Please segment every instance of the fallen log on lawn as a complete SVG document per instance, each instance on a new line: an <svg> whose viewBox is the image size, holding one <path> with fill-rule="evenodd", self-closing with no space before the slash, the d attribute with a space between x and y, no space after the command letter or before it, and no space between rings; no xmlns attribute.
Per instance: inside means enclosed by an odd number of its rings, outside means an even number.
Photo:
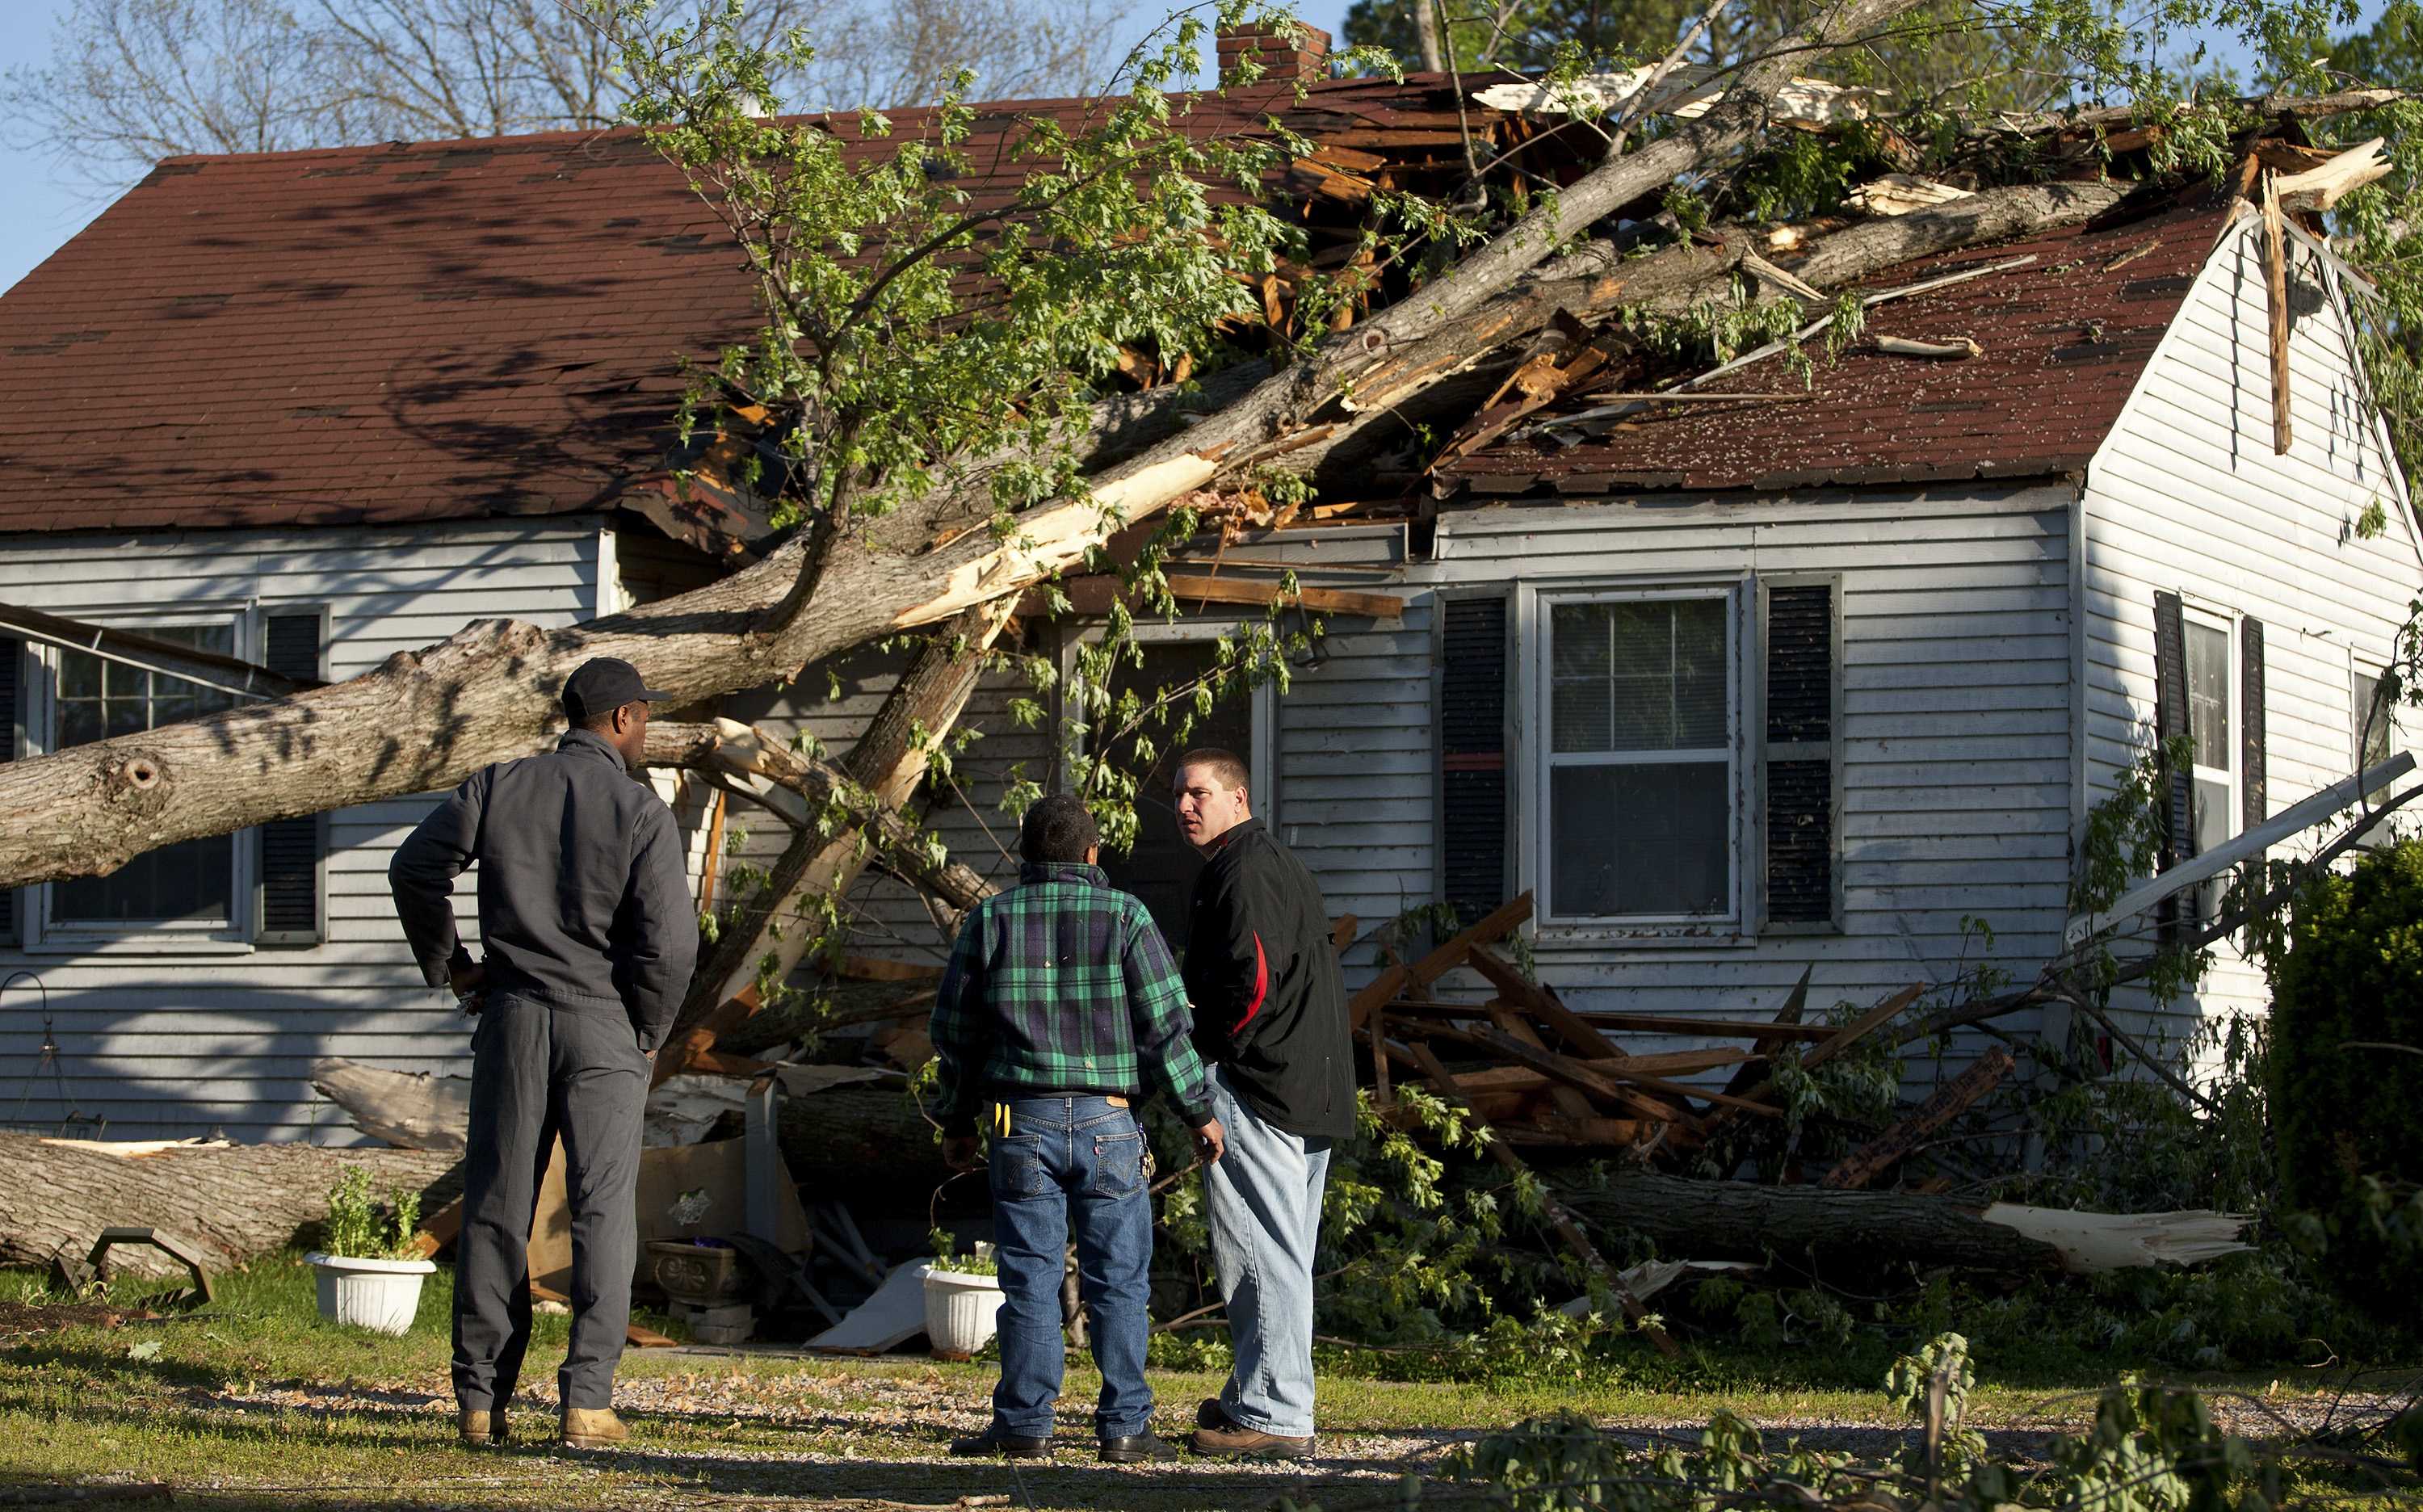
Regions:
<svg viewBox="0 0 2423 1512"><path fill-rule="evenodd" d="M1634 1170L1610 1176L1602 1185L1575 1180L1555 1184L1566 1207L1594 1230L1631 1230L1654 1240L1664 1252L1713 1259L1761 1259L1770 1255L1874 1265L1886 1261L2003 1271L2063 1270L2083 1274L2165 1263L2193 1264L2253 1248L2238 1239L2245 1219L2203 1210L2138 1215L2109 1215L1995 1203L1981 1208L1930 1196L1692 1180Z"/></svg>
<svg viewBox="0 0 2423 1512"><path fill-rule="evenodd" d="M152 1226L183 1241L215 1272L307 1239L326 1216L328 1192L346 1167L366 1167L381 1202L394 1186L420 1193L425 1210L450 1201L459 1191L458 1156L452 1153L375 1149L340 1149L293 1143L253 1145L144 1143L63 1140L10 1133L0 1140L0 1265L40 1266L63 1249L82 1258L104 1226ZM112 1265L144 1275L179 1275L181 1268L152 1250L112 1251Z"/></svg>

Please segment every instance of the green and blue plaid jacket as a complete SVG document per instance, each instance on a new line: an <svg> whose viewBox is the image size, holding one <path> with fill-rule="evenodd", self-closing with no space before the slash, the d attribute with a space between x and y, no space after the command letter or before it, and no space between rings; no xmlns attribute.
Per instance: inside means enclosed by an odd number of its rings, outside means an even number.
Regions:
<svg viewBox="0 0 2423 1512"><path fill-rule="evenodd" d="M1088 1093L1135 1096L1151 1090L1167 1093L1190 1124L1198 1126L1212 1117L1210 1077L1191 1043L1192 1013L1171 952L1142 901L1111 886L1101 868L1085 864L1029 864L1021 867L1021 884L983 901L966 918L940 987L929 1032L940 1062L941 1122L946 1136L974 1134L979 1107L989 1096Z"/></svg>

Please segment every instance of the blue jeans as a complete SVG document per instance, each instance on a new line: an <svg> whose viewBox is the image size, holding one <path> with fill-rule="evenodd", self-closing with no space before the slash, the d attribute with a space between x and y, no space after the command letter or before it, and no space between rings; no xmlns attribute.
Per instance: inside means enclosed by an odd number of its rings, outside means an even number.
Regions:
<svg viewBox="0 0 2423 1512"><path fill-rule="evenodd" d="M1090 1314L1092 1351L1103 1380L1095 1421L1101 1438L1128 1437L1146 1431L1155 1400L1144 1378L1152 1218L1144 1172L1145 1137L1132 1111L1096 1096L1020 1099L1009 1102L1009 1136L992 1139L990 1162L996 1254L1004 1297L997 1318L1003 1375L993 1396L995 1427L1007 1435L1050 1437L1066 1359L1060 1295L1070 1228L1075 1227L1080 1295Z"/></svg>
<svg viewBox="0 0 2423 1512"><path fill-rule="evenodd" d="M1332 1140L1293 1136L1268 1122L1235 1096L1223 1068L1214 1074L1213 1107L1226 1131L1226 1154L1206 1170L1205 1192L1219 1291L1227 1313L1233 1354L1232 1375L1220 1394L1223 1410L1238 1425L1278 1436L1303 1439L1314 1434L1313 1324L1313 1267Z"/></svg>

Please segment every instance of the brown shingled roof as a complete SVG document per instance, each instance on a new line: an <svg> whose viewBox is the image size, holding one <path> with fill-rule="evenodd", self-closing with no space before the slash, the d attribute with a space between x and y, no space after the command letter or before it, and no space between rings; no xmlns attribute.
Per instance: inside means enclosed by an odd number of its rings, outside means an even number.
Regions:
<svg viewBox="0 0 2423 1512"><path fill-rule="evenodd" d="M1866 332L1940 342L1966 335L1983 346L1982 356L1952 361L1881 355L1863 338L1831 364L1820 355L1809 400L1649 405L1605 435L1567 448L1522 432L1449 465L1441 473L1479 494L1757 489L2055 475L2083 467L2108 432L2227 219L2226 200L2201 194L2148 215L2140 209L2030 239L1914 261L1868 281L1868 292L1908 285L2031 254L2035 263L1871 309ZM1801 388L1781 355L1703 385L1702 392L1778 393ZM1585 394L1560 406L1569 414L1594 403Z"/></svg>
<svg viewBox="0 0 2423 1512"><path fill-rule="evenodd" d="M628 130L166 161L0 301L0 531L377 523L594 510L624 501L666 513L657 482L686 355L708 353L755 327L751 283L721 226L640 135ZM1300 106L1283 88L1198 101L1187 128L1205 134L1252 130L1274 108L1307 134L1374 138L1461 159L1453 105L1440 80L1317 83ZM1026 115L1077 119L1082 101L981 105L972 161ZM886 151L921 128L926 112L901 109ZM1012 188L1022 169L993 182L961 182L980 199Z"/></svg>

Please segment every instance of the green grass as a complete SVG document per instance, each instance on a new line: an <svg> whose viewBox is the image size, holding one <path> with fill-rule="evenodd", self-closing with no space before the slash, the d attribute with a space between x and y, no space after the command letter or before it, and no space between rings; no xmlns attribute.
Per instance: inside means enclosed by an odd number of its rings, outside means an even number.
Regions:
<svg viewBox="0 0 2423 1512"><path fill-rule="evenodd" d="M222 1279L216 1302L201 1313L109 1328L87 1326L0 1339L0 1494L21 1482L169 1483L182 1504L209 1507L573 1506L952 1504L968 1496L1009 1496L1011 1505L1162 1509L1271 1505L1282 1495L1332 1509L1397 1505L1403 1471L1423 1468L1453 1440L1560 1407L1631 1425L1699 1424L1719 1405L1784 1429L1898 1428L1878 1393L1758 1381L1750 1372L1720 1390L1652 1388L1612 1369L1586 1385L1417 1384L1328 1377L1322 1382L1323 1460L1314 1472L1237 1472L1189 1457L1172 1469L1119 1470L1092 1461L1087 1414L1099 1379L1072 1360L1063 1401L1062 1453L1048 1468L952 1462L947 1440L983 1425L993 1371L989 1365L633 1351L625 1356L617 1400L638 1434L628 1452L574 1456L546 1446L553 1417L544 1402L515 1411L515 1446L475 1454L455 1446L447 1368L451 1272L432 1277L412 1331L394 1340L320 1322L309 1268L285 1256ZM1986 1425L2046 1425L2047 1384L1987 1381L1975 1393L1975 1420ZM1162 1431L1182 1433L1196 1400L1218 1388L1212 1375L1155 1373ZM550 1387L566 1341L567 1319L540 1317L523 1385ZM2323 1387L2268 1377L2203 1379L2292 1400ZM39 1277L0 1272L0 1301L46 1299ZM2075 1395L2049 1409L2051 1423L2077 1423L2088 1409ZM2083 1370L2069 1391L2090 1393L2108 1378ZM133 1303L141 1289L120 1283L109 1300Z"/></svg>

